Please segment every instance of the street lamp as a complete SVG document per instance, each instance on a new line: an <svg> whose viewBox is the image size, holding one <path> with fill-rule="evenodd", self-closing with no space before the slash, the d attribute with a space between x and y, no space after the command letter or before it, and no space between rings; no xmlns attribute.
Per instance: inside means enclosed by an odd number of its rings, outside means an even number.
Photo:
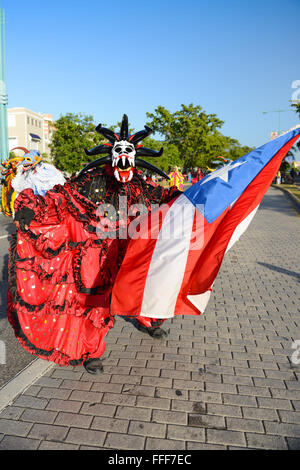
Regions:
<svg viewBox="0 0 300 470"><path fill-rule="evenodd" d="M281 125L280 120L280 116L282 112L287 112L291 110L275 110L273 111L265 111L261 112L264 114L271 113L278 113L278 135L280 135L281 129L280 130Z"/></svg>

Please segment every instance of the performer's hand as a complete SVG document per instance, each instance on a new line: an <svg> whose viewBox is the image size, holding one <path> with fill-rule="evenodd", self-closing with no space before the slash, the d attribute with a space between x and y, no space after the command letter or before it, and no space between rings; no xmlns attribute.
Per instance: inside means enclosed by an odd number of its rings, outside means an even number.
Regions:
<svg viewBox="0 0 300 470"><path fill-rule="evenodd" d="M20 228L20 224L19 221L14 221L15 224L18 230ZM28 230L29 228L26 224L25 226L25 230Z"/></svg>
<svg viewBox="0 0 300 470"><path fill-rule="evenodd" d="M34 211L26 207L24 207L15 213L15 221L17 228L21 229L23 231L28 230L31 222L34 217Z"/></svg>

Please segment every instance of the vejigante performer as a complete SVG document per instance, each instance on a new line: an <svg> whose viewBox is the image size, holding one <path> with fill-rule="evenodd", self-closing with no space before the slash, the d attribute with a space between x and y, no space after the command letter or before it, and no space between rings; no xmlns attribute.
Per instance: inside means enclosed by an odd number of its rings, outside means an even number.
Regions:
<svg viewBox="0 0 300 470"><path fill-rule="evenodd" d="M100 358L105 350L105 336L116 320L110 311L111 293L129 241L128 233L143 212L149 212L153 205L160 205L169 202L180 193L176 187L167 188L145 181L139 168L148 170L168 179L165 173L140 157L159 157L162 153L143 147L140 142L152 132L149 127L130 136L128 132L128 118L124 114L119 134L98 124L96 131L105 137L108 142L85 152L88 156L105 155L90 163L75 177L62 184L57 185L43 196L36 194L33 189L24 189L15 200L15 220L18 226L17 234L13 235L10 247L9 268L8 318L21 345L32 354L63 366L83 365L89 373L99 373L103 370ZM140 316L138 320L139 328L156 338L166 334L160 326L164 319L153 319Z"/></svg>
<svg viewBox="0 0 300 470"><path fill-rule="evenodd" d="M39 195L44 196L48 190L53 188L56 184L64 184L66 181L62 173L51 164L44 162L42 157L39 152L35 150L32 150L25 154L22 161L17 166L17 173L12 182L12 186L17 194L26 189L32 189L35 195Z"/></svg>
<svg viewBox="0 0 300 470"><path fill-rule="evenodd" d="M1 172L4 177L2 192L2 205L5 215L10 216L14 216L14 202L19 193L25 189L32 189L35 195L40 195L44 196L48 190L53 188L56 184L64 184L65 179L62 173L52 165L43 161L43 158L38 151L34 150L29 151L23 147L17 147L11 150L22 149L26 153L21 157L18 156L10 158L7 162L2 163L4 168Z"/></svg>
<svg viewBox="0 0 300 470"><path fill-rule="evenodd" d="M23 161L24 157L20 156L14 156L1 163L2 167L1 170L1 175L3 178L1 179L2 189L2 210L6 216L11 217L13 213L13 207L15 198L17 194L12 186L12 182L15 177L17 173L17 169L18 165ZM11 152L14 150L20 149L24 151L24 153L28 153L28 149L21 147L15 147Z"/></svg>
<svg viewBox="0 0 300 470"><path fill-rule="evenodd" d="M169 184L169 186L175 186L182 191L183 191L184 176L183 176L181 172L178 168L179 167L175 166L172 172L168 175L170 179Z"/></svg>

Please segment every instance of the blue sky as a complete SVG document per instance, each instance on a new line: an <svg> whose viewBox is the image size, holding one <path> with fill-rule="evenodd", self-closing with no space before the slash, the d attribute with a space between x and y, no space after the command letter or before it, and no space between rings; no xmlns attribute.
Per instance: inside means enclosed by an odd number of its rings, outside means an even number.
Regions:
<svg viewBox="0 0 300 470"><path fill-rule="evenodd" d="M278 130L278 113L263 114L262 111L285 110L281 115L281 130L286 130L300 121L290 107L289 101L297 90L292 88L292 83L300 78L299 30L300 0L154 0L150 2L134 0L84 0L52 0L46 3L39 0L0 0L6 15L7 90L10 107L23 106L39 112L52 113L55 119L66 112L93 114L96 123L114 124L121 119L122 113L127 113L131 124L137 130L144 127L147 111L152 113L159 104L173 112L181 108L181 103L199 105L208 113L216 113L225 123L222 129L223 133L239 140L243 145L258 146L268 141L272 130Z"/></svg>

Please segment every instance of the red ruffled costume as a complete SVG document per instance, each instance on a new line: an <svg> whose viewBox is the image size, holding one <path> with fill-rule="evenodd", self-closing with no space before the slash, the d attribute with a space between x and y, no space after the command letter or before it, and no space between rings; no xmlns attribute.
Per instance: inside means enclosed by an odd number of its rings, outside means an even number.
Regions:
<svg viewBox="0 0 300 470"><path fill-rule="evenodd" d="M128 241L126 237L120 237L120 230L126 231L129 223L139 214L130 215L129 208L134 204L143 204L149 212L152 204L163 204L179 194L176 187L165 189L152 183L145 182L140 173L134 169L134 176L129 183L121 184L114 177L111 166L107 164L104 168L95 169L69 181L63 186L57 185L43 197L34 195L33 191L29 189L22 191L15 202L16 221L20 212L26 210L32 214L29 230L19 228L12 238L10 247L9 264L8 318L14 329L16 337L25 349L40 358L55 362L63 366L82 364L87 358L99 358L105 350L104 336L113 325L115 320L109 313L110 296L115 279L125 253ZM109 204L119 211L117 223L112 223L105 215L99 213L102 204ZM119 196L126 197L126 207L119 205ZM145 326L153 324L149 319L145 319ZM99 233L104 233L107 238L99 237Z"/></svg>

